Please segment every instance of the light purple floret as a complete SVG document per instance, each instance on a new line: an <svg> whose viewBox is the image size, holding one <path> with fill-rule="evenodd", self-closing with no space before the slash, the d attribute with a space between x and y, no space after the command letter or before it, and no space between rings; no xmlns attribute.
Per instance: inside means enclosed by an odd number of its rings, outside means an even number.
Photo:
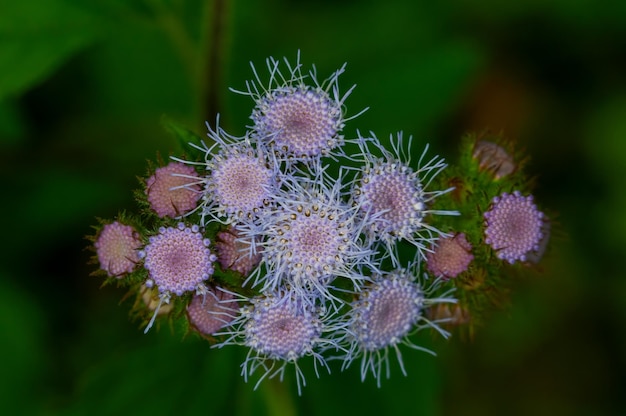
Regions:
<svg viewBox="0 0 626 416"><path fill-rule="evenodd" d="M187 308L187 314L190 324L201 333L207 335L211 335L235 319L238 309L238 303L233 301L234 297L231 293L210 287L205 294L194 296Z"/></svg>
<svg viewBox="0 0 626 416"><path fill-rule="evenodd" d="M210 241L204 238L196 225L190 228L181 223L175 228L160 228L159 233L149 238L149 243L139 255L145 258L145 267L149 272L149 277L158 288L160 293L169 292L179 296L188 291L193 291L213 274L213 263L217 257L211 253L208 247Z"/></svg>
<svg viewBox="0 0 626 416"><path fill-rule="evenodd" d="M252 348L270 358L294 361L298 358L311 352L321 333L321 321L306 307L298 307L287 299L277 297L255 298L255 308L245 328L246 344Z"/></svg>
<svg viewBox="0 0 626 416"><path fill-rule="evenodd" d="M378 281L374 286L363 292L362 297L353 304L356 318L353 323L353 331L362 348L368 351L374 351L392 346L400 342L411 330L417 322L421 314L422 304L424 297L419 285L406 279L392 276Z"/></svg>
<svg viewBox="0 0 626 416"><path fill-rule="evenodd" d="M266 137L273 140L278 148L297 156L314 156L327 153L335 147L340 144L337 133L341 126L342 111L340 107L330 99L324 91L300 89L300 88L277 93L265 99L254 112L252 117L255 122L255 126L261 137Z"/></svg>
<svg viewBox="0 0 626 416"><path fill-rule="evenodd" d="M531 195L524 197L518 190L512 194L504 193L500 196L493 198L491 209L484 213L485 223L485 242L491 246L497 253L498 258L513 263L517 261L527 261L529 254L539 249L539 244L543 237L542 229L544 214L538 210Z"/></svg>
<svg viewBox="0 0 626 416"><path fill-rule="evenodd" d="M105 271L110 276L122 277L124 274L132 272L139 260L138 251L142 244L135 229L131 226L116 221L112 223L104 225L94 245L97 251L98 259L100 263L100 268Z"/></svg>

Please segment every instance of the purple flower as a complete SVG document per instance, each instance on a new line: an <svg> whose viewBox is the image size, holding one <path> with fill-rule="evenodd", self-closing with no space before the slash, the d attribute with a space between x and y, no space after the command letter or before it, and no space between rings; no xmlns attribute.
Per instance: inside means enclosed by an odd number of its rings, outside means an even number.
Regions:
<svg viewBox="0 0 626 416"><path fill-rule="evenodd" d="M328 369L326 362L317 350L334 342L323 335L331 329L327 325L328 317L322 308L303 303L285 291L277 291L255 297L249 300L249 305L242 308L239 316L227 327L215 335L228 335L228 339L214 347L222 347L226 345L243 345L250 349L242 367L242 374L246 381L260 368L264 372L255 387L266 377L272 377L279 375L282 381L286 365L294 364L299 393L305 382L304 376L299 366L299 360L306 356L313 356L316 372L318 364Z"/></svg>
<svg viewBox="0 0 626 416"><path fill-rule="evenodd" d="M340 181L332 187L322 184L285 177L283 182L284 188L275 198L276 206L264 214L262 225L256 231L262 240L262 250L264 268L259 268L250 277L254 285L261 285L261 291L273 290L285 286L300 296L313 300L320 296L325 299L334 300L330 285L336 278L349 279L352 287L357 288L365 279L359 268L364 266L373 267L370 262L372 252L361 244L359 223L357 223L356 208L341 200Z"/></svg>
<svg viewBox="0 0 626 416"><path fill-rule="evenodd" d="M468 242L464 233L458 233L453 236L440 238L430 252L426 252L426 267L433 275L446 279L453 278L467 269L474 257L471 253L472 245Z"/></svg>
<svg viewBox="0 0 626 416"><path fill-rule="evenodd" d="M270 185L272 174L262 159L255 155L251 150L243 154L239 153L217 157L213 162L215 166L211 173L210 184L214 187L212 195L228 216L250 214L263 207L264 203L270 196L268 189Z"/></svg>
<svg viewBox="0 0 626 416"><path fill-rule="evenodd" d="M385 149L374 135L369 139L361 138L360 145L365 164L354 184L354 199L361 212L369 214L372 218L371 225L366 229L370 240L383 242L395 265L398 265L395 242L405 240L416 246L421 254L443 233L427 223L427 214L458 215L458 212L429 210L428 205L434 198L451 190L452 188L442 191L427 191L426 189L434 177L447 166L442 159L436 156L424 163L424 158L429 146L427 145L418 162L418 167L415 171L410 165L411 144L412 138L408 139L407 150L403 149L403 134L399 133L396 140L391 139L394 152ZM370 145L383 154L382 158L377 157L370 149Z"/></svg>
<svg viewBox="0 0 626 416"><path fill-rule="evenodd" d="M514 172L516 168L513 158L508 154L504 148L492 142L486 141L478 141L475 145L472 157L478 161L480 170L486 170L492 173L495 179L500 179Z"/></svg>
<svg viewBox="0 0 626 416"><path fill-rule="evenodd" d="M94 244L101 269L107 272L109 276L121 277L125 274L132 272L135 268L139 260L138 251L142 244L138 234L132 226L115 221L115 222L104 225L99 234Z"/></svg>
<svg viewBox="0 0 626 416"><path fill-rule="evenodd" d="M235 319L238 311L238 304L231 293L215 288L209 288L205 293L194 296L187 307L187 314L190 324L200 333L206 335L211 335Z"/></svg>
<svg viewBox="0 0 626 416"><path fill-rule="evenodd" d="M166 216L174 218L185 214L196 208L201 194L200 179L194 168L190 166L177 162L171 162L166 166L156 169L155 173L146 181L146 194L151 207L160 218Z"/></svg>
<svg viewBox="0 0 626 416"><path fill-rule="evenodd" d="M404 344L411 348L431 352L427 349L418 346L409 341L408 336L421 329L428 327L435 329L447 337L447 333L425 318L423 312L425 308L436 303L453 301L445 298L432 299L428 296L438 287L439 279L426 289L416 281L408 270L398 270L384 275L375 275L371 284L364 288L352 304L352 308L347 317L348 324L346 334L340 342L349 344L344 359L344 369L361 356L361 377L364 381L369 372L376 378L379 386L382 371L385 366L387 379L390 375L389 366L389 348L395 351L402 373L406 374L399 345Z"/></svg>
<svg viewBox="0 0 626 416"><path fill-rule="evenodd" d="M254 147L248 136L240 138L229 135L218 125L214 131L207 123L209 131L208 135L214 143L210 148L204 144L192 146L205 153L205 162L199 164L205 167L207 174L203 179L205 190L202 203L201 224L205 226L207 216L224 223L253 221L257 220L258 215L270 201L275 187L275 166L272 158L260 149Z"/></svg>
<svg viewBox="0 0 626 416"><path fill-rule="evenodd" d="M186 227L183 223L179 223L177 228L169 227L160 228L159 233L149 238L149 243L139 255L144 258L144 267L149 271L149 280L145 283L150 287L155 284L160 293L168 292L180 296L186 292L198 289L213 273L213 262L217 259L208 248L209 240L204 238L200 232L198 226Z"/></svg>
<svg viewBox="0 0 626 416"><path fill-rule="evenodd" d="M234 270L246 276L259 264L262 258L261 247L257 249L253 242L249 242L235 226L229 226L227 230L218 233L215 248L218 260L222 268Z"/></svg>
<svg viewBox="0 0 626 416"><path fill-rule="evenodd" d="M518 190L512 194L504 193L500 196L493 198L490 210L484 213L485 223L485 241L496 251L498 258L505 260L512 264L517 261L526 261L531 252L539 250L543 236L542 229L544 221L544 215L537 208L533 201L532 194L524 198Z"/></svg>
<svg viewBox="0 0 626 416"><path fill-rule="evenodd" d="M213 264L216 260L216 256L210 252L209 247L210 241L202 236L198 226L186 227L184 223L179 223L177 228L169 227L161 227L158 234L150 237L149 242L143 250L139 252L139 256L144 259L144 266L148 272L148 278L145 283L147 288L157 287L160 300L149 323L143 333L149 332L163 303L169 304L172 294L180 296L187 292L195 291L199 294L207 292L204 283L213 273Z"/></svg>
<svg viewBox="0 0 626 416"><path fill-rule="evenodd" d="M347 120L344 114L344 102L351 92L352 88L342 95L339 94L338 77L345 71L345 65L323 82L319 81L314 68L306 74L302 73L299 53L295 65L291 65L287 59L284 60L284 69L281 68L281 62L272 58L267 59L267 66L270 73L270 78L266 85L261 81L257 72L252 64L252 68L256 79L247 83L247 91L235 91L250 96L255 101L255 107L251 115L255 137L266 146L268 146L285 158L301 160L332 154L345 142L340 132Z"/></svg>
<svg viewBox="0 0 626 416"><path fill-rule="evenodd" d="M259 103L253 113L254 127L260 137L272 142L273 147L287 154L304 158L326 154L341 144L341 137L338 132L342 125L342 111L340 106L332 100L324 90L318 89L312 90L304 86L299 87L284 87L271 92Z"/></svg>

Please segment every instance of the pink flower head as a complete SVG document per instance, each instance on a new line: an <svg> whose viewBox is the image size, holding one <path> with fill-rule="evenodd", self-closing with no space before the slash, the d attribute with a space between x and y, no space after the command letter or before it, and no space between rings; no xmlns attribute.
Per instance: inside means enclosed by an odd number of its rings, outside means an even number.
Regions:
<svg viewBox="0 0 626 416"><path fill-rule="evenodd" d="M246 344L253 349L271 359L294 361L310 352L321 336L322 330L322 323L313 311L306 306L300 307L292 301L283 297L266 296L253 299L254 309L246 326Z"/></svg>
<svg viewBox="0 0 626 416"><path fill-rule="evenodd" d="M233 301L234 297L231 293L216 289L211 288L204 294L194 296L187 308L187 313L190 324L201 333L207 335L211 335L235 319L238 309L238 304Z"/></svg>
<svg viewBox="0 0 626 416"><path fill-rule="evenodd" d="M258 76L259 72L253 67L256 79L247 83L247 91L239 91L251 97L256 104L252 114L254 135L260 143L271 149L278 156L287 160L309 161L320 157L342 153L341 147L344 143L344 137L341 133L346 121L355 117L346 117L344 103L354 86L341 96L337 78L345 71L345 64L325 80L318 79L315 67L307 73L303 71L299 53L295 63L291 63L285 58L284 64L272 58L267 60L267 68L270 74L269 82L262 82Z"/></svg>
<svg viewBox="0 0 626 416"><path fill-rule="evenodd" d="M316 367L321 366L329 368L321 352L326 348L336 350L339 346L334 339L328 338L327 333L334 332L334 315L327 313L327 309L311 305L283 290L279 290L249 298L240 298L248 304L240 309L236 317L222 330L214 335L227 337L225 341L214 346L220 348L227 345L242 345L250 349L240 368L246 382L259 368L263 373L257 384L266 378L277 376L282 381L287 366L293 363L299 392L305 383L304 374L299 366L300 359L306 356L312 356Z"/></svg>
<svg viewBox="0 0 626 416"><path fill-rule="evenodd" d="M261 136L273 140L277 148L296 157L309 157L327 153L333 148L340 144L340 139L337 134L342 126L342 110L339 104L331 99L326 92L320 89L315 90L301 87L292 89L288 88L274 93L263 100L253 114L256 128Z"/></svg>
<svg viewBox="0 0 626 416"><path fill-rule="evenodd" d="M232 218L245 217L252 215L261 208L271 196L273 177L272 171L266 166L264 161L254 154L253 150L249 149L244 153L239 152L243 149L238 148L230 154L220 154L214 157L212 173L207 180L209 184L209 194L214 200L206 206L211 207L215 205L218 213L224 212Z"/></svg>
<svg viewBox="0 0 626 416"><path fill-rule="evenodd" d="M120 276L133 271L137 262L139 261L138 250L142 244L135 229L131 226L122 224L118 221L105 225L100 232L98 237L94 245L96 249L101 269L107 272L109 276Z"/></svg>
<svg viewBox="0 0 626 416"><path fill-rule="evenodd" d="M361 204L361 209L378 215L378 220L374 223L373 228L376 233L393 238L403 238L411 235L421 228L425 209L423 189L416 173L409 167L395 161L376 164L374 169L369 170L363 177L359 195Z"/></svg>
<svg viewBox="0 0 626 416"><path fill-rule="evenodd" d="M424 315L424 310L433 304L449 301L444 298L431 299L430 295L439 288L440 280L435 280L430 287L423 287L412 275L415 269L408 270L399 269L390 273L373 275L371 284L361 290L356 299L351 303L352 308L344 319L346 322L345 335L342 342L348 343L343 350L345 355L338 357L344 361L343 368L347 368L357 359L361 358L360 373L363 381L369 372L376 378L379 386L383 372L390 377L389 360L390 350L396 354L402 373L406 375L401 352L399 346L403 344L411 348L424 351L428 350L411 342L408 337L415 332L425 328L432 328L447 336L435 323L427 320Z"/></svg>
<svg viewBox="0 0 626 416"><path fill-rule="evenodd" d="M146 181L146 192L151 208L156 212L159 217L163 217L168 216L173 218L183 215L196 208L200 193L199 177L193 167L177 162L172 162L165 166L157 169L155 173Z"/></svg>
<svg viewBox="0 0 626 416"><path fill-rule="evenodd" d="M433 251L426 254L426 265L428 270L435 276L441 276L446 279L453 278L466 270L474 257L471 253L472 245L468 242L464 233L460 233L450 237L440 238L437 243L433 248Z"/></svg>
<svg viewBox="0 0 626 416"><path fill-rule="evenodd" d="M157 235L150 237L149 243L139 255L145 258L145 267L149 272L149 279L146 283L147 287L157 286L160 293L172 293L179 296L186 292L198 289L213 273L213 263L217 257L211 253L208 247L210 241L204 238L200 232L199 227L195 225L190 228L181 223L175 228L166 228L162 227Z"/></svg>
<svg viewBox="0 0 626 416"><path fill-rule="evenodd" d="M400 131L396 136L390 135L392 151L388 150L374 134L369 138L359 137L359 145L364 161L361 171L354 182L353 197L361 213L370 217L369 223L363 227L364 234L371 243L381 243L386 246L384 252L392 259L394 266L400 267L397 241L402 240L415 245L422 259L430 245L436 241L444 233L429 223L428 216L432 214L441 215L459 215L456 211L430 209L433 199L454 189L436 190L427 190L435 177L447 166L443 159L437 156L427 158L428 145L419 157L416 170L411 167L412 137L406 138ZM377 153L382 153L382 157L378 157Z"/></svg>
<svg viewBox="0 0 626 416"><path fill-rule="evenodd" d="M498 258L505 260L512 264L516 261L527 261L529 254L539 250L541 241L544 237L542 231L544 216L542 212L538 211L532 196L523 197L519 191L515 191L513 194L503 193L500 197L493 197L491 209L484 213L485 223L485 242L491 246L497 253Z"/></svg>
<svg viewBox="0 0 626 416"><path fill-rule="evenodd" d="M354 312L353 330L357 341L365 351L377 351L399 343L413 328L420 318L423 306L424 295L419 285L400 275L391 275L384 278L377 278L374 284L362 292L360 298L353 303Z"/></svg>
<svg viewBox="0 0 626 416"><path fill-rule="evenodd" d="M475 145L472 157L478 161L480 169L489 171L494 175L495 179L499 179L508 175L514 172L516 168L513 158L508 154L504 148L494 143L487 141L478 141Z"/></svg>
<svg viewBox="0 0 626 416"><path fill-rule="evenodd" d="M256 252L253 252L251 245L243 241L241 233L235 228L231 226L228 230L224 231L218 233L215 245L218 260L222 268L234 270L246 276L259 264L262 258L261 246L258 247Z"/></svg>

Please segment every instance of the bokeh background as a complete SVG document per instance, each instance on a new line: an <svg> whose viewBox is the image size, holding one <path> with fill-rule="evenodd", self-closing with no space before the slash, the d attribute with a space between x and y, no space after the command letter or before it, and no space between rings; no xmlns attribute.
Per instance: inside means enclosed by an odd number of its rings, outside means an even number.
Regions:
<svg viewBox="0 0 626 416"><path fill-rule="evenodd" d="M0 270L0 411L4 414L100 415L237 414L608 415L626 414L626 214L626 2L583 0L322 1L252 0L0 0L0 151L2 242ZM180 150L161 122L168 116L204 136L204 122L221 113L223 127L236 135L244 132L252 106L249 99L229 92L229 87L242 89L251 75L249 60L262 67L267 56L294 58L300 49L305 66L315 64L322 79L347 61L342 87L358 85L346 104L350 114L370 106L370 110L346 126L346 135L372 130L381 137L400 130L415 137L415 146L428 143L453 164L460 136L469 131L502 131L532 155L528 171L537 177L536 200L555 214L555 232L541 271L516 286L511 308L492 317L470 343L455 336L451 340L419 339L437 351L438 357L404 349L407 377L392 363L392 377L377 388L372 379L361 384L357 367L317 379L308 371L303 397L297 397L290 372L285 383L265 382L255 391L241 380L238 367L245 352L235 347L216 351L194 336L184 340L166 330L145 334L127 315L129 303L119 303L123 293L93 277L85 235L92 234L96 217L113 218L120 210L135 210L132 194L151 159Z"/></svg>

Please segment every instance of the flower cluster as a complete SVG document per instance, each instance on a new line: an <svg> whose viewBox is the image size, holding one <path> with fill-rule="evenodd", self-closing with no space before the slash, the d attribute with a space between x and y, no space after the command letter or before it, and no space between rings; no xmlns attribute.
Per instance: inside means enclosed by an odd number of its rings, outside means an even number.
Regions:
<svg viewBox="0 0 626 416"><path fill-rule="evenodd" d="M517 192L495 195L488 210L484 210L481 241L476 241L469 229L454 228L450 219L458 217L458 189L451 176L442 175L448 165L439 156L429 156L427 144L415 153L411 137L398 133L382 141L374 133L345 135L345 124L360 114L346 115L346 101L354 87L341 94L338 82L345 65L321 82L314 68L305 72L298 56L296 63L267 59L268 81L252 66L254 77L240 93L252 99L251 123L241 137L227 133L217 120L213 127L207 122L209 140L198 139L190 143L195 157L171 157L171 161L151 171L138 197L146 209L139 218L123 214L114 221L102 223L93 238L98 264L109 280L137 291L134 312L144 321L146 333L163 315L208 339L217 348L240 344L250 350L241 368L245 380L260 371L259 381L279 375L281 381L288 366L294 366L298 391L306 383L301 361L311 356L317 376L321 367L330 373L332 361L340 360L342 370L359 360L363 381L369 373L380 383L382 374L390 375L389 352L394 350L402 373L406 374L400 347L429 351L413 341L413 333L429 328L447 338L441 324L468 320L468 315L451 295L457 281L470 272L478 256L474 245L490 246L498 258L510 263L536 261L545 245L547 232L545 217L535 206L532 197ZM477 170L494 172L496 180L514 172L513 163L490 144L476 149Z"/></svg>
<svg viewBox="0 0 626 416"><path fill-rule="evenodd" d="M454 185L454 190L436 202L457 207L463 215L449 219L445 225L435 219L434 223L450 235L440 239L426 256L426 268L431 273L449 280L455 291L458 303L452 307L448 305L437 305L428 312L433 319L448 319L448 324L469 324L469 335L473 334L475 327L481 325L489 313L506 305L513 280L522 272L535 267L546 251L550 236L551 224L546 214L539 210L531 193L533 182L523 173L527 158L515 147L513 142L501 136L485 133L479 135L469 134L462 140L460 162L437 177L439 185Z"/></svg>

